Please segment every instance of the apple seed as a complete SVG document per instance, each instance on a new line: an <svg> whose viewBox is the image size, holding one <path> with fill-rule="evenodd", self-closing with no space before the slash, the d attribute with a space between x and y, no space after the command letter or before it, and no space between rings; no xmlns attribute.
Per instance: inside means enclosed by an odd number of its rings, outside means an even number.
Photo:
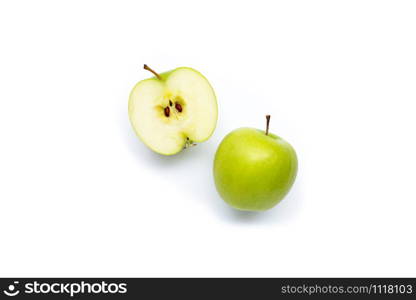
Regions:
<svg viewBox="0 0 416 300"><path fill-rule="evenodd" d="M170 110L168 106L166 108L165 106L164 113L166 117L169 117L170 113Z"/></svg>
<svg viewBox="0 0 416 300"><path fill-rule="evenodd" d="M182 107L179 103L175 103L175 108L179 111L177 112L182 112Z"/></svg>

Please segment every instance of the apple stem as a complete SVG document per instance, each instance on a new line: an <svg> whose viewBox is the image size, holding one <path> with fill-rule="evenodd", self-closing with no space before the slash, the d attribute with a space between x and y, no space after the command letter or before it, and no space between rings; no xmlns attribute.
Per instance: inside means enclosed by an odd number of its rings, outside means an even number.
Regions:
<svg viewBox="0 0 416 300"><path fill-rule="evenodd" d="M266 115L266 134L267 136L269 132L269 128L270 118L271 116L270 115Z"/></svg>
<svg viewBox="0 0 416 300"><path fill-rule="evenodd" d="M145 64L144 64L143 68L146 70L150 71L152 73L160 80L162 79L160 75L148 66Z"/></svg>

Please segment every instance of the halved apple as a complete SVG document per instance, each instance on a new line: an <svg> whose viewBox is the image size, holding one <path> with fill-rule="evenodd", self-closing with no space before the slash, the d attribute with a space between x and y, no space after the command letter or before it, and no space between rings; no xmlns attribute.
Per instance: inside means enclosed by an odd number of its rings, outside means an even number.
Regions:
<svg viewBox="0 0 416 300"><path fill-rule="evenodd" d="M148 147L159 154L172 155L194 143L206 141L212 134L216 126L218 113L216 97L213 89L207 79L199 72L191 68L181 67L165 73L159 74L144 64L145 69L153 73L155 77L140 81L133 89L130 95L128 110L131 123L137 135Z"/></svg>

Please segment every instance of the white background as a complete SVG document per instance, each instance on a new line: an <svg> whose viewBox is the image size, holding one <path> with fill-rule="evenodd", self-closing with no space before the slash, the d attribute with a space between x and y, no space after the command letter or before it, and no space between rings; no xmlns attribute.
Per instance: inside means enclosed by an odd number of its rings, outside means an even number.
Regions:
<svg viewBox="0 0 416 300"><path fill-rule="evenodd" d="M139 1L2 1L0 7L0 276L416 276L415 240L416 64L416 1ZM130 126L127 115L128 94L135 83L151 75L141 68L145 62L159 72L182 66L194 67L209 79L218 96L219 118L216 131L210 140L173 157L165 157L152 153L137 139ZM292 191L277 207L265 213L252 214L233 211L217 195L212 176L213 157L220 140L231 130L244 126L263 128L265 113L272 114L271 131L292 143L299 156L299 174Z"/></svg>

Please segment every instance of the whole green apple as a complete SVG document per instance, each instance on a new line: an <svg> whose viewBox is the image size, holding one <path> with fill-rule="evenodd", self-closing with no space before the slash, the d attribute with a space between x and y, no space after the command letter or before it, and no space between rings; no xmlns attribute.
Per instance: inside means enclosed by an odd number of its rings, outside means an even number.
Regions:
<svg viewBox="0 0 416 300"><path fill-rule="evenodd" d="M281 201L291 188L296 178L298 164L296 153L292 146L280 137L268 132L270 116L266 115L267 125L266 131L250 128L242 128L234 130L225 137L220 144L215 156L213 173L217 190L226 203L239 210L256 211L263 211L271 208Z"/></svg>

